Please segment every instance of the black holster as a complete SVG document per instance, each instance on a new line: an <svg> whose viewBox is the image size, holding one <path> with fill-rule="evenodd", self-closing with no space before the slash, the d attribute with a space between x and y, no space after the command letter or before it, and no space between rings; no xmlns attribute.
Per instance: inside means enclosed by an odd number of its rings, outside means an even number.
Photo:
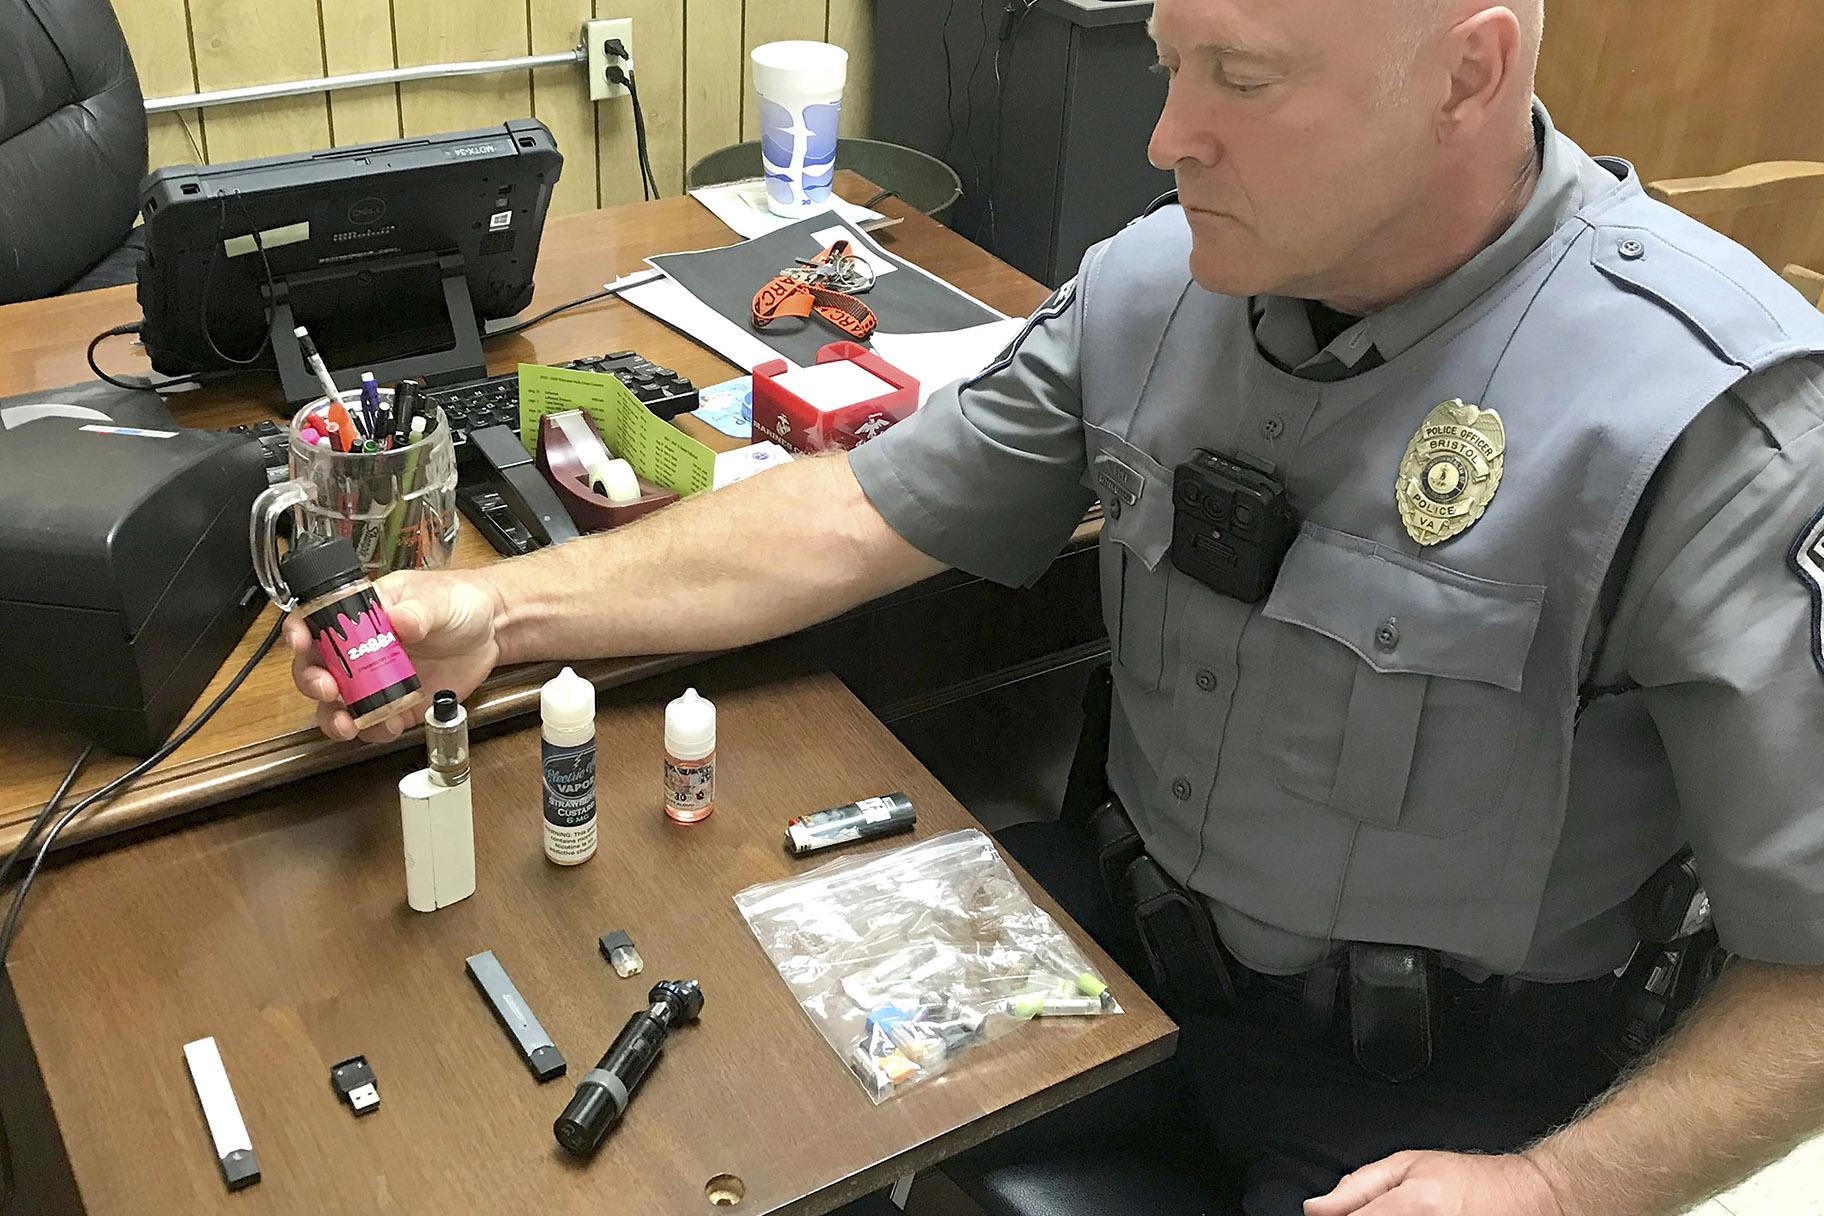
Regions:
<svg viewBox="0 0 1824 1216"><path fill-rule="evenodd" d="M1348 998L1351 1044L1357 1064L1372 1075L1395 1083L1415 1078L1431 1064L1439 1010L1441 968L1437 952L1425 948L1351 942L1348 953Z"/></svg>

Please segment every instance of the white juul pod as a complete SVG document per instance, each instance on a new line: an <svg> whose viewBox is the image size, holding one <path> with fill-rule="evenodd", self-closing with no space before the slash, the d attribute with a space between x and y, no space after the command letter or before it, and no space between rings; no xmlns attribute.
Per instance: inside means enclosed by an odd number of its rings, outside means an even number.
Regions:
<svg viewBox="0 0 1824 1216"><path fill-rule="evenodd" d="M476 887L467 713L451 690L437 691L424 727L430 766L410 773L399 782L408 906L425 913L445 907L472 895Z"/></svg>

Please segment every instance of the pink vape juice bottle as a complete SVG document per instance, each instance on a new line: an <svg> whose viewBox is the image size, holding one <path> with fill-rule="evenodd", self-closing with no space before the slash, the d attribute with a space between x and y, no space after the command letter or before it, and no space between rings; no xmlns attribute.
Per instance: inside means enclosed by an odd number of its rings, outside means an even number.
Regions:
<svg viewBox="0 0 1824 1216"><path fill-rule="evenodd" d="M280 575L298 600L297 613L303 618L317 647L323 665L330 673L358 729L363 729L420 705L424 696L417 676L370 581L366 578L352 544L344 538L326 539L308 535L278 563Z"/></svg>

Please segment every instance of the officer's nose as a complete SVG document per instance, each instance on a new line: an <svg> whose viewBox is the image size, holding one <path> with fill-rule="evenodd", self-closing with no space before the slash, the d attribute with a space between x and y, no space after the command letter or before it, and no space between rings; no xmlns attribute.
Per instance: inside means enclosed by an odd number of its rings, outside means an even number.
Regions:
<svg viewBox="0 0 1824 1216"><path fill-rule="evenodd" d="M1148 145L1148 160L1154 167L1163 170L1173 170L1188 160L1211 168L1222 158L1222 146L1213 129L1212 116L1195 102L1190 89L1174 79L1168 89L1166 100Z"/></svg>

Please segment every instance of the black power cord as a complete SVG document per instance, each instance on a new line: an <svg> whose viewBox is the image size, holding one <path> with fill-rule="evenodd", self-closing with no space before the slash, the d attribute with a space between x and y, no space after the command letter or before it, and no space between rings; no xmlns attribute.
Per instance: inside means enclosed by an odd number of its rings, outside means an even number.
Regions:
<svg viewBox="0 0 1824 1216"><path fill-rule="evenodd" d="M638 92L635 73L631 69L631 54L621 39L607 39L603 46L605 54L620 63L609 63L605 69L605 78L611 84L625 87L628 91L633 112L638 161L641 173L643 197L649 201L663 196L651 167L647 133Z"/></svg>
<svg viewBox="0 0 1824 1216"><path fill-rule="evenodd" d="M991 251L995 248L997 223L995 196L998 186L1001 163L1001 148L1005 119L1006 76L1010 72L1014 50L1014 36L1021 22L1036 6L1038 0L1005 0L993 61L994 87L992 110L994 124L988 152L985 195L987 227L986 245Z"/></svg>
<svg viewBox="0 0 1824 1216"><path fill-rule="evenodd" d="M557 305L531 317L484 333L483 337L485 341L518 333L557 314L619 293L614 289L604 289Z"/></svg>
<svg viewBox="0 0 1824 1216"><path fill-rule="evenodd" d="M164 743L159 749L124 774L82 799L62 815L40 842L31 865L21 879L0 935L0 970L3 966L15 940L29 891L61 833L86 810L109 799L178 749L215 715L281 637L286 615L281 614L268 634L225 687L190 723ZM72 784L93 748L92 743L79 758L55 796L40 815L40 820L47 820L50 812ZM43 825L36 823L0 870L0 878L9 875L30 849L32 836Z"/></svg>

